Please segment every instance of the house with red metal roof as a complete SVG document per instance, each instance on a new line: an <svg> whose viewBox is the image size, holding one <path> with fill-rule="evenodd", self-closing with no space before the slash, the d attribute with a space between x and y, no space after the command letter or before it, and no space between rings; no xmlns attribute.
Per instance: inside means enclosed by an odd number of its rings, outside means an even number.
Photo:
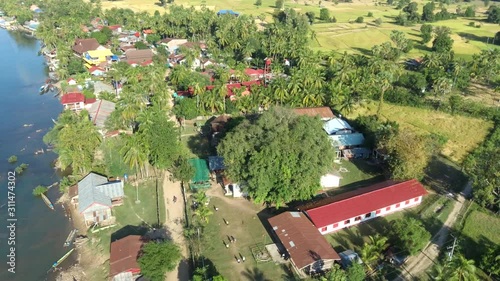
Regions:
<svg viewBox="0 0 500 281"><path fill-rule="evenodd" d="M285 258L289 258L294 268L301 277L306 277L313 273L322 272L331 268L335 261L340 261L340 257L325 238L318 232L316 228L304 214L300 212L285 212L267 220L272 228L272 235L280 241L277 244L279 250Z"/></svg>
<svg viewBox="0 0 500 281"><path fill-rule="evenodd" d="M64 109L64 110L68 110L79 111L84 109L85 105L89 105L93 104L96 100L95 98L90 99L86 99L83 93L77 92L72 92L64 94L61 98L61 104L63 105Z"/></svg>
<svg viewBox="0 0 500 281"><path fill-rule="evenodd" d="M390 180L342 194L332 197L328 197L300 208L299 209L303 210L322 235L327 234L348 227L353 226L365 221L419 205L422 201L423 196L427 194L426 189L415 179L399 182Z"/></svg>
<svg viewBox="0 0 500 281"><path fill-rule="evenodd" d="M130 235L111 243L110 256L110 276L111 280L116 281L135 280L140 274L140 268L137 262L137 260L140 254L143 243L143 238L139 235Z"/></svg>

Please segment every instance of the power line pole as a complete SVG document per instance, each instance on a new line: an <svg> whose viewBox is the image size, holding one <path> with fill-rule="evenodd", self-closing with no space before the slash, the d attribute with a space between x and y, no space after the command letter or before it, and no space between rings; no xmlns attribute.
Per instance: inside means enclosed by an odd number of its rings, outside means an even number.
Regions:
<svg viewBox="0 0 500 281"><path fill-rule="evenodd" d="M450 247L447 248L450 249L451 247L451 252L449 254L449 261L451 261L453 257L455 246L456 248L456 244L457 238L453 236L452 237L454 238L453 245Z"/></svg>

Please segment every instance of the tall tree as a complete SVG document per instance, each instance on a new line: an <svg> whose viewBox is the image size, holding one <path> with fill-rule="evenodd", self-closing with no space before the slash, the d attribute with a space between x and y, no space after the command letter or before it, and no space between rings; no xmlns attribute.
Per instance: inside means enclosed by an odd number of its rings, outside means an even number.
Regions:
<svg viewBox="0 0 500 281"><path fill-rule="evenodd" d="M431 238L431 234L423 227L421 222L413 218L409 217L405 217L394 221L391 224L390 232L393 240L396 241L396 245L400 247L401 249L407 251L411 255L415 255L418 251L422 250L425 245Z"/></svg>
<svg viewBox="0 0 500 281"><path fill-rule="evenodd" d="M327 136L323 132L320 120L303 116L297 116L289 110L282 108L272 108L254 120L246 120L229 132L218 147L219 154L224 157L228 170L228 175L231 179L245 184L245 189L256 203L271 203L279 206L294 200L303 200L311 198L319 188L319 179L329 168L333 160L333 149Z"/></svg>
<svg viewBox="0 0 500 281"><path fill-rule="evenodd" d="M142 255L139 257L138 262L141 270L141 274L152 281L161 281L165 280L165 273L174 270L181 258L181 254L179 246L170 241L158 242L153 241L144 245L142 249Z"/></svg>

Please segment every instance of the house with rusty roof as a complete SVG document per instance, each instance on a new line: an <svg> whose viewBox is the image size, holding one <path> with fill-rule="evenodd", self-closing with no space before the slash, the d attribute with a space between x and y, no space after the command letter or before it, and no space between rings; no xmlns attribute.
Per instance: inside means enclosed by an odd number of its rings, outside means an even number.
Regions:
<svg viewBox="0 0 500 281"><path fill-rule="evenodd" d="M348 192L332 197L328 197L301 207L299 209L304 211L317 229L322 234L326 234L337 231L341 229L353 226L365 221L419 205L422 201L423 196L427 194L426 189L415 179L399 182L390 180Z"/></svg>
<svg viewBox="0 0 500 281"><path fill-rule="evenodd" d="M115 103L105 100L101 99L93 103L89 110L90 119L95 126L103 133L103 128L104 130L106 120L108 119L111 114L115 109Z"/></svg>
<svg viewBox="0 0 500 281"><path fill-rule="evenodd" d="M143 63L147 61L151 61L152 60L154 55L151 49L143 49L139 50L135 49L127 49L125 53L125 60L130 64L138 64L136 65Z"/></svg>
<svg viewBox="0 0 500 281"><path fill-rule="evenodd" d="M98 49L100 45L96 39L94 38L89 38L87 39L76 39L74 44L72 47L73 52L78 56L82 56L85 52L96 50Z"/></svg>
<svg viewBox="0 0 500 281"><path fill-rule="evenodd" d="M285 212L267 220L272 227L272 235L279 240L278 249L285 254L285 258L289 258L293 267L300 276L306 277L312 274L330 269L336 261L338 262L341 260L339 256L324 237L319 233L317 229L306 216L303 212Z"/></svg>
<svg viewBox="0 0 500 281"><path fill-rule="evenodd" d="M78 206L78 211L84 218L85 225L91 225L95 223L104 224L113 222L113 218L111 210L113 206L117 206L122 204L122 198L124 195L124 185L122 181L118 180L108 181L107 177L91 172L81 180L78 183L78 193L75 198L71 198L73 202L77 202Z"/></svg>
<svg viewBox="0 0 500 281"><path fill-rule="evenodd" d="M140 269L137 260L140 255L143 244L143 240L141 236L137 235L130 235L116 241L111 242L110 251L110 278L114 281L134 281L140 276Z"/></svg>
<svg viewBox="0 0 500 281"><path fill-rule="evenodd" d="M336 117L335 116L330 108L331 107L322 106L324 107L317 107L297 108L293 109L294 112L298 115L303 115L313 117L319 117L322 121L327 121Z"/></svg>

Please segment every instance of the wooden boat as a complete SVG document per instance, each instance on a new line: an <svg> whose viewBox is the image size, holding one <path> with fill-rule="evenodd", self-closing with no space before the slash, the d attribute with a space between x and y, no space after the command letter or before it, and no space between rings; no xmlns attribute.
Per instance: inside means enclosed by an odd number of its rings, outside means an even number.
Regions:
<svg viewBox="0 0 500 281"><path fill-rule="evenodd" d="M44 150L42 149L35 151L35 155L42 154L44 153Z"/></svg>
<svg viewBox="0 0 500 281"><path fill-rule="evenodd" d="M75 236L78 231L77 229L73 229L69 234L64 244L64 247L68 247L69 246L73 243Z"/></svg>
<svg viewBox="0 0 500 281"><path fill-rule="evenodd" d="M75 249L76 248L73 248L70 250L62 257L56 262L52 265L52 269L54 269L58 266L67 258L68 258Z"/></svg>
<svg viewBox="0 0 500 281"><path fill-rule="evenodd" d="M47 197L42 193L41 196L46 205L52 210L54 210L54 206L53 205Z"/></svg>

